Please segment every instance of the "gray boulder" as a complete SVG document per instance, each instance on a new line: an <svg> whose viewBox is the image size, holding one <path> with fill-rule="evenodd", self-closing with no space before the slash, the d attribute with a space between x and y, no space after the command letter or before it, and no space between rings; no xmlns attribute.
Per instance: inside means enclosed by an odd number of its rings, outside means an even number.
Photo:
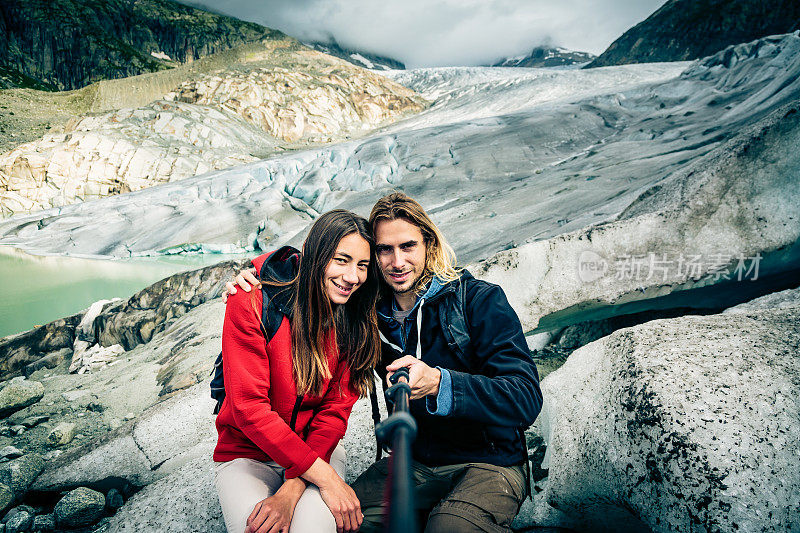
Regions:
<svg viewBox="0 0 800 533"><path fill-rule="evenodd" d="M54 515L50 514L45 514L43 515L37 515L34 519L32 529L32 531L36 532L40 532L53 531L56 527Z"/></svg>
<svg viewBox="0 0 800 533"><path fill-rule="evenodd" d="M0 483L7 485L17 497L22 497L27 491L30 486L44 468L45 464L44 460L39 454L32 453L23 456L0 465Z"/></svg>
<svg viewBox="0 0 800 533"><path fill-rule="evenodd" d="M207 439L193 446L194 452L186 454L190 460L179 463L180 456L166 462L159 470L169 471L168 475L148 485L135 494L110 520L109 531L131 532L161 530L174 533L203 531L223 533L225 528L214 483L213 466L211 459L214 442ZM371 409L369 400L363 398L355 404L349 421L347 433L342 443L347 451L347 464L346 481L351 482L375 460L375 441L372 431ZM184 404L192 402L193 395L197 393L197 388L183 393L173 399ZM154 451L149 454L153 457L159 457L158 447L150 445ZM381 400L381 410L385 418L385 406ZM203 393L208 389L205 382L202 386ZM184 429L190 430L191 422ZM184 431L178 426L179 434ZM171 465L180 464L176 469ZM160 411L164 415L169 411ZM156 417L150 416L154 422Z"/></svg>
<svg viewBox="0 0 800 533"><path fill-rule="evenodd" d="M655 531L787 531L800 529L800 412L797 398L800 387L800 360L796 355L800 339L800 308L660 320L615 332L574 352L562 368L549 375L542 383L545 405L538 423L549 445L543 466L550 469L542 499L518 518L517 526L529 526L553 508L558 509L559 526L582 530L603 531L648 529Z"/></svg>
<svg viewBox="0 0 800 533"><path fill-rule="evenodd" d="M168 476L145 487L134 495L110 520L109 532L169 531L174 533L204 531L211 533L223 533L225 529L222 513L214 486L213 465L210 455L198 457L185 464Z"/></svg>
<svg viewBox="0 0 800 533"><path fill-rule="evenodd" d="M43 354L57 353L64 349L72 350L74 340L75 328L80 321L83 313L79 313L35 328L28 331L0 339L0 351L4 356L0 361L0 375L5 376L17 372L29 364L41 359Z"/></svg>
<svg viewBox="0 0 800 533"><path fill-rule="evenodd" d="M21 510L13 515L5 524L5 533L17 533L27 531L31 528L34 520L34 516L26 510Z"/></svg>
<svg viewBox="0 0 800 533"><path fill-rule="evenodd" d="M56 523L59 527L74 528L89 525L98 521L104 512L105 504L105 496L101 493L85 487L79 487L66 494L56 505L54 509L54 515Z"/></svg>
<svg viewBox="0 0 800 533"><path fill-rule="evenodd" d="M0 483L0 512L3 512L7 508L13 503L15 498L12 489L7 485L3 483Z"/></svg>
<svg viewBox="0 0 800 533"><path fill-rule="evenodd" d="M4 386L0 392L0 418L4 418L11 414L37 402L44 396L44 386L39 381L31 381L23 379L13 379Z"/></svg>

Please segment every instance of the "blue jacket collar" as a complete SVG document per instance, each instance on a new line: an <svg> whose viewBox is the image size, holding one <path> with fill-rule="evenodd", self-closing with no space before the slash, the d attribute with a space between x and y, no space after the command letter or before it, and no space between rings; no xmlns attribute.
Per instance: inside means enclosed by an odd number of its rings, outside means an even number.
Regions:
<svg viewBox="0 0 800 533"><path fill-rule="evenodd" d="M448 284L441 281L438 277L434 276L424 293L420 296L418 296L412 310L412 315L416 310L423 299L427 301L442 293ZM377 312L380 318L387 321L393 321L393 311L396 310L396 304L393 296L389 296L381 299L378 304L377 308Z"/></svg>

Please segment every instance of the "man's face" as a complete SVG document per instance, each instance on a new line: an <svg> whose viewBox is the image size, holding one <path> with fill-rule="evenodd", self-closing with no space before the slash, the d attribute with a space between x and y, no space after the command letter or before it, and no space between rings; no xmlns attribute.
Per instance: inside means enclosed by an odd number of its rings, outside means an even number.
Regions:
<svg viewBox="0 0 800 533"><path fill-rule="evenodd" d="M422 233L419 227L403 219L382 220L377 223L375 230L377 261L384 279L395 293L404 293L412 290L424 271L426 260L426 249Z"/></svg>

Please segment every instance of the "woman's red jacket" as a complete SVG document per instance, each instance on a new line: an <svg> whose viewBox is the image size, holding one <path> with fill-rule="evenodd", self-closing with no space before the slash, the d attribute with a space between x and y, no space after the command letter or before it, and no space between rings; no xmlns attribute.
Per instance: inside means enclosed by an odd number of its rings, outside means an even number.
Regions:
<svg viewBox="0 0 800 533"><path fill-rule="evenodd" d="M325 382L320 396L304 395L293 432L289 425L297 394L293 377L290 320L284 316L280 327L267 345L260 327L261 291L240 291L228 298L223 328L222 343L224 379L226 395L216 420L218 442L213 455L214 461L222 462L240 458L248 458L263 461L273 460L286 469L286 479L302 475L319 456L328 463L332 452L345 433L349 415L357 397L350 384L350 372L345 362L340 360L334 337L330 336L326 352L332 379ZM258 272L268 255L253 260Z"/></svg>

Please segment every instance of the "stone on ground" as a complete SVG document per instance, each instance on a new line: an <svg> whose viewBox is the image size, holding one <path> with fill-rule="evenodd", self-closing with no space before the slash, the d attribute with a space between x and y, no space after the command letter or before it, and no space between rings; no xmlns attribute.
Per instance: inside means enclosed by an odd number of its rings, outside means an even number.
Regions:
<svg viewBox="0 0 800 533"><path fill-rule="evenodd" d="M22 497L36 478L42 471L45 465L44 460L39 454L32 453L4 463L0 467L0 483L7 485L17 497Z"/></svg>
<svg viewBox="0 0 800 533"><path fill-rule="evenodd" d="M5 387L0 392L0 418L4 418L13 413L37 402L44 396L44 387L40 382L21 379L14 379L7 383Z"/></svg>
<svg viewBox="0 0 800 533"><path fill-rule="evenodd" d="M89 525L99 520L103 513L105 505L105 496L101 493L85 487L79 487L66 494L56 505L54 511L55 521L59 527L63 527L72 528Z"/></svg>

